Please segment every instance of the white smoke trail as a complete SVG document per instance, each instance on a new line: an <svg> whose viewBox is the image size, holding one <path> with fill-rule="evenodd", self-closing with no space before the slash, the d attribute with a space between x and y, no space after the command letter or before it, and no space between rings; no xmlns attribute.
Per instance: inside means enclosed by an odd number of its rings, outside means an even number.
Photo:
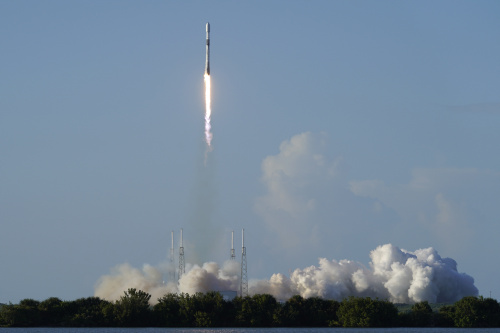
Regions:
<svg viewBox="0 0 500 333"><path fill-rule="evenodd" d="M206 74L204 75L205 87L205 102L206 106L205 117L205 139L207 146L207 151L211 151L212 148L211 143L213 135L212 136L211 129L211 82L210 75Z"/></svg>
<svg viewBox="0 0 500 333"><path fill-rule="evenodd" d="M312 266L302 269L296 269L289 278L280 273L275 274L268 280L250 281L250 294L271 294L279 300L286 300L292 296L298 294L306 298L316 296L328 299L341 300L349 296L368 297L386 299L396 303L412 303L421 301L438 302L454 302L466 296L476 296L478 291L471 276L457 271L457 264L453 259L440 257L434 248L419 249L412 253L389 244L378 247L370 253L371 260L369 268L350 260L334 260L320 259L318 267ZM163 284L162 277L169 270L164 267L154 267L146 264L141 271L127 264L119 265L111 270L111 274L101 277L95 286L95 296L110 300L116 300L129 288L136 288L152 294L151 302L156 303L157 299L168 293L186 293L193 294L197 292L239 290L239 262L227 261L221 269L215 262L209 262L202 265L186 265L186 272L178 282Z"/></svg>

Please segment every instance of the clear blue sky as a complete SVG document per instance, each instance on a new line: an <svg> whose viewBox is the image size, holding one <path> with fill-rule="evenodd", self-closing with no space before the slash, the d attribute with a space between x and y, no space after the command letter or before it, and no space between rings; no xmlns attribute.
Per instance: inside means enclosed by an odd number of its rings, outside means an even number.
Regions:
<svg viewBox="0 0 500 333"><path fill-rule="evenodd" d="M368 266L370 251L387 242L410 251L430 247L458 262L458 270L474 277L481 294L500 298L499 277L500 137L500 1L188 1L0 1L0 304L29 297L41 300L54 296L69 300L93 295L95 282L113 266L126 262L135 267L165 261L170 245L170 231L184 228L186 261L196 263L228 259L231 230L236 230L238 242L241 228L245 227L249 277L257 279L317 264L319 258L356 260ZM204 109L203 78L205 55L205 22L211 22L211 53L213 149L204 167L203 118Z"/></svg>

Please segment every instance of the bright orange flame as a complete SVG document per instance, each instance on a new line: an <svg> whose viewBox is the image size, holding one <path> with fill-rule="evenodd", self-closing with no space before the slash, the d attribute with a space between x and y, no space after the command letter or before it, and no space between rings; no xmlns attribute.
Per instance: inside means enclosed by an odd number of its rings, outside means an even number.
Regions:
<svg viewBox="0 0 500 333"><path fill-rule="evenodd" d="M205 101L206 105L205 118L205 138L208 148L211 149L211 142L212 138L211 127L210 120L211 122L211 86L210 75L206 74L204 75L205 87Z"/></svg>

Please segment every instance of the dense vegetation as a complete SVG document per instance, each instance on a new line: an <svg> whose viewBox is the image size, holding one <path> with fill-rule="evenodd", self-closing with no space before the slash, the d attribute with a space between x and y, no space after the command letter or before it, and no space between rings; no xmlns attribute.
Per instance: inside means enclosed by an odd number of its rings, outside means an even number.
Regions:
<svg viewBox="0 0 500 333"><path fill-rule="evenodd" d="M74 301L63 301L57 298L50 298L41 302L31 299L25 299L17 303L0 306L0 326L23 327L103 327L110 326L133 327L194 327L321 327L332 326L357 327L500 327L500 304L492 298L466 297L452 305L442 306L435 312L427 301L414 304L408 309L399 312L395 305L385 300L366 298L349 297L340 302L315 297L306 299L298 295L291 298L286 303L280 303L271 295L262 294L226 301L218 292L198 293L193 295L183 294L168 294L159 299L157 305L149 306L151 295L137 289L129 289L118 301L111 302L95 297L82 298Z"/></svg>

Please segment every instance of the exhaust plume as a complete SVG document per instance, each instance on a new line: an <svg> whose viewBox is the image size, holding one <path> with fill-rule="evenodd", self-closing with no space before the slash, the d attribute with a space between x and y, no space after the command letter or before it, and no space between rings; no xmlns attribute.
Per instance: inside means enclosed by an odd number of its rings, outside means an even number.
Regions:
<svg viewBox="0 0 500 333"><path fill-rule="evenodd" d="M178 292L176 283L173 282L163 283L163 269L160 267L154 267L146 263L141 270L133 267L127 263L113 267L110 271L110 274L102 276L95 285L94 295L103 299L111 301L116 301L122 296L124 291L126 291L130 288L135 288L146 292L152 295L151 300L153 304L157 302L157 299L168 293L174 293ZM164 272L168 271L168 265L162 265L166 268Z"/></svg>
<svg viewBox="0 0 500 333"><path fill-rule="evenodd" d="M152 295L150 302L155 305L158 299L168 293L184 293L193 294L197 292L220 291L224 291L237 290L239 285L239 274L240 266L237 262L227 260L221 268L216 262L206 262L202 266L189 264L186 265L186 273L182 275L179 281L164 283L162 279L167 273L169 269L169 264L165 263L161 264L156 267L146 264L143 266L142 270L133 267L127 263L119 265L111 269L110 274L102 276L95 285L94 295L103 299L114 301L118 300L124 294L122 293L130 288L139 289Z"/></svg>
<svg viewBox="0 0 500 333"><path fill-rule="evenodd" d="M324 258L319 259L319 265L293 271L290 278L280 273L273 274L269 280L258 280L250 281L249 294L270 294L279 300L286 300L295 295L300 295L305 298L314 297L341 300L349 296L368 297L386 299L395 303L411 303L426 301L433 303L454 302L466 296L477 296L478 290L474 285L474 279L467 274L457 272L457 262L450 258L443 258L432 248L421 249L410 252L389 244L378 247L370 253L371 261L368 268L361 264L350 260L328 260ZM145 264L141 270L125 264L114 267L109 274L101 277L95 286L95 296L112 301L119 299L128 288L136 288L151 294L151 303L156 303L157 299L168 293L184 293L193 294L197 292L238 290L240 281L240 263L228 259L221 268L216 262L206 262L202 266L186 264L186 272L179 281L163 283L162 278L168 271L168 263L155 267Z"/></svg>
<svg viewBox="0 0 500 333"><path fill-rule="evenodd" d="M204 75L205 87L205 102L206 106L205 115L205 139L207 146L207 151L211 151L212 148L211 143L212 140L211 125L211 82L209 73Z"/></svg>
<svg viewBox="0 0 500 333"><path fill-rule="evenodd" d="M450 258L441 258L434 248L422 249L410 252L389 244L378 247L371 252L370 269L359 263L348 260L328 260L324 258L319 259L319 267L311 266L304 269L296 269L289 278L281 274L275 274L268 280L255 281L250 288L250 294L268 293L280 300L285 300L298 293L305 298L317 296L327 299L341 300L349 296L370 297L376 297L396 303L411 303L425 301L433 303L440 302L455 302L466 296L476 296L478 291L471 276L457 271L457 262Z"/></svg>

